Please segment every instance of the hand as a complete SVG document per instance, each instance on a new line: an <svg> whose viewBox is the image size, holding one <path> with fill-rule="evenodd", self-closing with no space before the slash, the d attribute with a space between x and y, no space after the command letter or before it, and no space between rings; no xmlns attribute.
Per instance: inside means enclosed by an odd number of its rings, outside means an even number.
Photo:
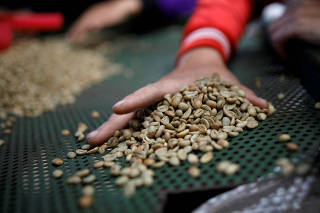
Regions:
<svg viewBox="0 0 320 213"><path fill-rule="evenodd" d="M273 45L276 50L281 56L285 57L285 45L288 40L292 38L300 39L316 44L320 44L320 0L305 0L293 5L289 6L286 12L270 26L269 31Z"/></svg>
<svg viewBox="0 0 320 213"><path fill-rule="evenodd" d="M210 77L214 74L218 74L223 81L230 82L238 86L246 92L246 97L255 105L262 107L267 107L267 102L264 100L256 96L253 91L242 85L240 83L237 79L227 68L220 53L213 49L204 47L195 49L183 55L176 69L172 72L156 82L148 85L129 95L114 105L113 109L114 113L107 122L103 124L96 130L90 133L88 136L89 143L95 145L103 143L107 139L117 130L125 127L129 120L133 118L136 110L145 108L155 103L163 98L165 94L177 92L182 86L190 84L202 77Z"/></svg>
<svg viewBox="0 0 320 213"><path fill-rule="evenodd" d="M141 0L114 0L112 1L98 3L94 5L85 11L72 27L68 33L68 39L72 42L80 42L84 40L87 35L90 31L96 31L101 29L105 27L109 27L117 24L127 19L131 15L139 13L142 9L142 4Z"/></svg>

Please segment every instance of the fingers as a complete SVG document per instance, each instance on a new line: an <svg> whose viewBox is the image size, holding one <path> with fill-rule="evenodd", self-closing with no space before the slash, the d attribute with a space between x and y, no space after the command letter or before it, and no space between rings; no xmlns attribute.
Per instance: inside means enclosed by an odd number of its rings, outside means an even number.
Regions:
<svg viewBox="0 0 320 213"><path fill-rule="evenodd" d="M88 34L90 32L99 30L104 27L104 22L105 17L101 15L104 14L102 8L99 7L99 5L96 5L86 11L82 15L76 22L69 31L67 35L68 40L72 42L80 42L84 40Z"/></svg>
<svg viewBox="0 0 320 213"><path fill-rule="evenodd" d="M271 34L271 37L272 43L274 47L279 54L284 57L286 56L285 50L285 46L288 40L292 38L298 38L301 33L304 29L304 25L300 26L297 24L289 24L285 26L284 26Z"/></svg>
<svg viewBox="0 0 320 213"><path fill-rule="evenodd" d="M299 17L295 19L295 20L282 25L283 26L278 28L276 27L270 29L270 37L272 41L272 44L276 50L280 55L285 56L285 45L288 40L292 38L297 38L316 44L320 43L320 30L319 26L320 15L317 16L309 16Z"/></svg>
<svg viewBox="0 0 320 213"><path fill-rule="evenodd" d="M162 98L164 94L164 90L159 89L156 84L150 84L146 86L127 96L113 106L113 111L118 114L123 114L131 112L137 110L137 109L141 109L154 103Z"/></svg>
<svg viewBox="0 0 320 213"><path fill-rule="evenodd" d="M86 36L89 29L88 27L88 23L84 20L80 19L70 30L67 35L67 39L71 42L79 42L83 40Z"/></svg>
<svg viewBox="0 0 320 213"><path fill-rule="evenodd" d="M312 36L313 32L317 33L316 32L319 27L315 26L319 21L320 14L319 12L320 4L316 4L312 3L313 1L306 3L306 1L302 1L302 2L293 6L288 8L284 15L272 23L268 30L271 38L272 44L275 49L280 55L284 57L286 56L285 51L285 46L287 41L292 38L299 38L313 43L315 41L314 36Z"/></svg>
<svg viewBox="0 0 320 213"><path fill-rule="evenodd" d="M103 26L101 22L101 20L92 20L92 18L84 17L83 17L72 27L67 36L67 39L71 42L79 43L80 42L84 41L88 35L88 33L100 30Z"/></svg>
<svg viewBox="0 0 320 213"><path fill-rule="evenodd" d="M285 44L288 39L294 36L294 16L293 16L288 12L274 22L269 28L269 33L272 43L273 46L276 51L280 56L285 57Z"/></svg>
<svg viewBox="0 0 320 213"><path fill-rule="evenodd" d="M253 105L258 106L261 108L267 108L268 104L267 101L259 97L250 89L242 85L239 81L230 71L226 71L222 77L221 75L221 79L227 82L229 82L235 85L236 85L245 92L245 95L246 97Z"/></svg>
<svg viewBox="0 0 320 213"><path fill-rule="evenodd" d="M124 128L127 124L134 116L136 110L145 108L150 105L160 100L165 94L170 93L176 92L184 83L188 82L188 80L181 81L177 80L165 79L166 80L161 80L156 83L150 84L138 90L117 103L113 108L113 109L116 114L113 114L108 121L103 124L96 130L92 132L88 136L88 140L90 144L95 145L101 144L107 140L116 130Z"/></svg>
<svg viewBox="0 0 320 213"><path fill-rule="evenodd" d="M178 91L184 82L177 80L173 80L170 79L166 80L161 80L156 83L150 84L144 87L129 95L117 103L113 106L113 111L117 114L123 114L135 111L139 109L142 109L146 107L155 103L163 98L164 95L168 93L172 93Z"/></svg>
<svg viewBox="0 0 320 213"><path fill-rule="evenodd" d="M157 86L149 85L126 97L123 102L120 103L116 106L114 106L114 111L121 112L142 108L144 108L152 103L154 103L162 98L163 94L166 94L166 92L161 93ZM116 130L124 128L128 123L134 116L135 112L134 111L129 113L120 115L116 114L113 114L108 121L103 124L96 130L92 132L88 135L88 140L90 144L94 145L98 145L104 143L107 139L111 137ZM240 85L238 86L246 92L246 98L254 105L263 108L267 108L268 104L267 101L261 98L257 97L255 93L251 90L244 86ZM139 100L140 97L143 100Z"/></svg>
<svg viewBox="0 0 320 213"><path fill-rule="evenodd" d="M124 128L133 117L134 117L135 113L134 112L126 114L122 115L120 115L112 114L108 121L104 123L97 129L88 134L87 138L89 142L89 144L93 145L97 145L102 144L109 138L112 136L115 131Z"/></svg>
<svg viewBox="0 0 320 213"><path fill-rule="evenodd" d="M123 21L132 14L141 10L142 6L140 1L131 0L129 1L108 1L95 4L84 12L83 14L73 27L71 29L68 34L68 39L72 42L79 42L83 40L89 32L95 30L99 30L105 27L109 27L117 24Z"/></svg>
<svg viewBox="0 0 320 213"><path fill-rule="evenodd" d="M253 91L248 88L244 86L240 85L239 87L243 90L245 91L246 97L252 104L261 108L267 108L268 106L268 102L262 98L258 97Z"/></svg>
<svg viewBox="0 0 320 213"><path fill-rule="evenodd" d="M164 95L168 93L172 93L179 89L181 85L178 81L173 87L169 80L159 84L151 84L138 90L134 93L126 97L113 106L113 111L117 114L123 114L135 111L139 109L142 109L160 100ZM239 85L241 89L242 89L246 92L246 96L253 104L262 108L266 108L268 104L266 100L260 98L251 90L244 86Z"/></svg>
<svg viewBox="0 0 320 213"><path fill-rule="evenodd" d="M103 124L96 130L92 132L88 135L88 140L90 144L95 145L101 144L111 137L116 130L124 128L128 123L134 116L136 110L145 108L150 105L160 100L165 94L169 93L173 93L179 90L180 87L185 84L189 84L193 79L189 78L183 79L177 79L175 75L161 80L156 83L150 84L140 89L126 97L121 101L114 105L113 110L116 114L113 114L108 121ZM238 84L240 88L244 90L246 94L246 98L253 104L262 108L266 108L269 104L264 99L257 97L253 91L244 86L240 85L239 81L233 78L233 82L237 82L234 84Z"/></svg>
<svg viewBox="0 0 320 213"><path fill-rule="evenodd" d="M285 15L276 20L269 26L268 30L270 34L272 34L285 26L289 24L293 21L293 18L292 17L288 15Z"/></svg>
<svg viewBox="0 0 320 213"><path fill-rule="evenodd" d="M220 76L222 80L232 83L240 88L245 91L246 97L253 105L258 106L262 108L267 108L268 104L267 101L259 97L250 89L242 85L236 77L229 71L225 71L223 76Z"/></svg>

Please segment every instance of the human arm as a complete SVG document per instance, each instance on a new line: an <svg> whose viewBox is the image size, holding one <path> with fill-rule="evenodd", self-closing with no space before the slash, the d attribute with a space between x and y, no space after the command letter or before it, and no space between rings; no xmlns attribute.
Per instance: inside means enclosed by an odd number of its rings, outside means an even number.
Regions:
<svg viewBox="0 0 320 213"><path fill-rule="evenodd" d="M239 86L246 93L246 97L253 102L253 104L264 107L268 104L265 100L256 97L253 91L242 85L240 83L236 78L228 69L220 53L216 50L211 48L204 47L194 49L185 54L181 57L176 69L156 82L148 85L127 96L113 106L113 110L114 112L108 121L103 124L96 130L90 133L88 136L89 143L95 145L103 143L107 139L117 130L125 127L129 120L133 118L136 110L145 108L150 105L155 103L163 98L166 93L173 93L179 90L183 86L189 84L202 77L210 77L215 74L219 75L221 79Z"/></svg>
<svg viewBox="0 0 320 213"><path fill-rule="evenodd" d="M80 17L71 28L68 33L67 38L72 42L79 42L83 40L87 35L91 31L96 31L106 27L110 27L122 22L132 15L140 13L142 10L142 0L114 0L110 1L102 2L95 4L87 9Z"/></svg>
<svg viewBox="0 0 320 213"><path fill-rule="evenodd" d="M120 129L126 126L129 120L133 117L136 110L144 108L159 101L166 93L173 93L179 90L184 85L189 84L202 77L209 77L217 73L223 81L230 82L238 86L246 92L246 97L255 105L262 107L266 107L268 102L256 96L253 91L242 85L237 79L229 70L226 65L226 61L229 59L232 49L235 49L245 26L249 18L250 14L241 14L244 13L250 13L251 7L249 0L237 0L241 3L240 6L239 12L236 6L229 6L235 1L227 0L219 0L215 1L201 0L193 16L186 27L183 38L182 45L178 55L176 68L172 72L156 82L146 86L129 95L113 106L114 113L109 120L100 126L99 128L88 135L89 144L101 144L112 135L115 130ZM190 43L184 43L187 38L199 29L204 28L214 28L224 34L224 41L228 43L230 47L230 54L228 54L216 34L209 34L209 37L195 37L200 40L194 40ZM225 19L229 19L230 23L235 26L224 26ZM215 11L216 17L211 17L210 11ZM240 17L234 17L234 11L238 11ZM220 17L224 17L224 20L215 21ZM244 8L248 7L247 10L241 9L241 5ZM218 5L211 5L216 2ZM208 12L206 8L211 8Z"/></svg>

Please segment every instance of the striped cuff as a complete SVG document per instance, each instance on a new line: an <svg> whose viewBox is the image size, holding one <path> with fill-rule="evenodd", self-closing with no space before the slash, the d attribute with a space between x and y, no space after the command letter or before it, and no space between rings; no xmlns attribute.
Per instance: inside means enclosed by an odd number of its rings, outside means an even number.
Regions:
<svg viewBox="0 0 320 213"><path fill-rule="evenodd" d="M194 31L187 36L185 38L182 43L181 48L179 55L180 55L188 50L198 47L203 46L207 46L215 48L220 51L224 58L225 58L226 62L230 56L231 52L231 46L228 39L224 33L219 30L215 28L211 28L207 27L209 28L201 28L197 30Z"/></svg>

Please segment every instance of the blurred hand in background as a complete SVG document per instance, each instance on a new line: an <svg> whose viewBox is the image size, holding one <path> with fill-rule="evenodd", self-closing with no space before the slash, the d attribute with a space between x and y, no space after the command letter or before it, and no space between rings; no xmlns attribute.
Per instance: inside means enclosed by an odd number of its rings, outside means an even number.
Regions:
<svg viewBox="0 0 320 213"><path fill-rule="evenodd" d="M89 32L94 31L100 30L106 27L110 27L120 23L126 20L131 16L140 13L142 10L142 0L114 0L112 1L103 2L95 4L87 9L80 17L71 28L67 35L69 40L72 42L80 42L85 39Z"/></svg>
<svg viewBox="0 0 320 213"><path fill-rule="evenodd" d="M269 28L269 31L273 46L276 50L281 56L285 57L285 46L286 42L290 39L300 39L311 43L320 45L320 0L306 0L302 1L299 1L292 5L289 5L287 9L283 15L272 23Z"/></svg>

